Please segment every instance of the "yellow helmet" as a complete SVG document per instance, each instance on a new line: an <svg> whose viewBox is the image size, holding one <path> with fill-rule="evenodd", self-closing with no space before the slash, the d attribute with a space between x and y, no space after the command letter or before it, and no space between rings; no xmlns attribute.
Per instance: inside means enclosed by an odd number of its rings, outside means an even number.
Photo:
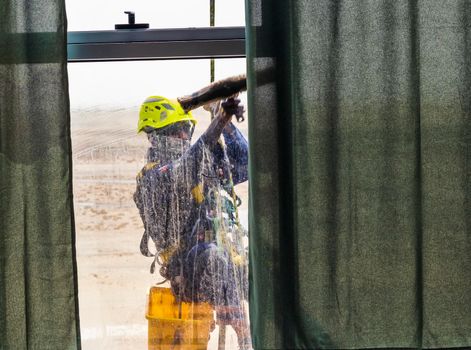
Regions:
<svg viewBox="0 0 471 350"><path fill-rule="evenodd" d="M151 127L157 129L159 129L174 123L184 121L190 121L195 125L198 121L192 116L191 112L185 112L177 100L170 100L161 96L150 96L145 100L141 106L139 114L138 133L142 131L146 127Z"/></svg>

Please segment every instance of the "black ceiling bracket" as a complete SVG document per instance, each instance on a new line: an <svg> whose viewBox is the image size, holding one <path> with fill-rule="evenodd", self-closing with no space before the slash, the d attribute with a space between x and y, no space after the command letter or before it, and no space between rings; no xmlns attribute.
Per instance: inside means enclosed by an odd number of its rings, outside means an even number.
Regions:
<svg viewBox="0 0 471 350"><path fill-rule="evenodd" d="M145 29L149 28L149 24L147 23L135 23L135 13L131 11L124 11L124 13L128 15L128 24L115 24L115 29L120 29L118 30L127 29Z"/></svg>

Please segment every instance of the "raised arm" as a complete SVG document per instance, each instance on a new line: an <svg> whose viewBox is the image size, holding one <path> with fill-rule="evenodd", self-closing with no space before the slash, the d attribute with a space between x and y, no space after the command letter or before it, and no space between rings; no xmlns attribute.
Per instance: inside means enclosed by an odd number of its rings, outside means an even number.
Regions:
<svg viewBox="0 0 471 350"><path fill-rule="evenodd" d="M227 154L230 164L232 165L231 170L233 183L236 184L244 182L248 179L248 145L247 141L244 136L238 128L230 121L226 126L223 131L224 138L226 146Z"/></svg>
<svg viewBox="0 0 471 350"><path fill-rule="evenodd" d="M238 116L242 116L244 111L243 106L240 105L240 100L235 98L230 98L220 104L217 104L214 112L215 118L211 122L208 128L203 134L201 138L206 145L210 146L215 144L218 140L221 135L223 130L226 126L231 120L233 115Z"/></svg>

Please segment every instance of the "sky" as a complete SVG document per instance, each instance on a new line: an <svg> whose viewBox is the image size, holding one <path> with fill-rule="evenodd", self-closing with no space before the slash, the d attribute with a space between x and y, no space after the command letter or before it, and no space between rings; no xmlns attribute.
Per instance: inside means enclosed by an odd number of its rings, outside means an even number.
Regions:
<svg viewBox="0 0 471 350"><path fill-rule="evenodd" d="M210 60L189 60L168 60L90 63L72 63L68 64L69 82L69 92L72 109L123 107L139 106L148 95L161 95L171 98L189 94L207 85L210 80ZM113 30L116 23L127 23L127 16L124 11L129 10L135 12L136 23L149 23L151 29L172 28L203 27L209 26L209 0L174 0L170 1L154 0L66 0L66 7L69 31ZM216 26L245 26L244 0L216 0L216 11L215 18ZM215 65L215 75L217 80L246 72L245 59L217 59Z"/></svg>
<svg viewBox="0 0 471 350"><path fill-rule="evenodd" d="M66 8L68 20L68 31L98 30L114 30L114 24L121 23L127 23L127 16L123 11L134 11L136 18L136 23L150 23L150 29L197 27L209 27L209 0L131 0L66 0ZM215 0L215 26L245 26L245 19L244 0Z"/></svg>

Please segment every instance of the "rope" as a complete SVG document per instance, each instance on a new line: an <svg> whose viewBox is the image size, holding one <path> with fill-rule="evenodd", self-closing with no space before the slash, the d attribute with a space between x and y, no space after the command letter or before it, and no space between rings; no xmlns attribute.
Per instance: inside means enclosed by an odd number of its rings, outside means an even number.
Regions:
<svg viewBox="0 0 471 350"><path fill-rule="evenodd" d="M215 0L210 0L210 27L214 27L215 25ZM210 61L210 81L211 83L214 82L215 78L215 60L212 58Z"/></svg>

